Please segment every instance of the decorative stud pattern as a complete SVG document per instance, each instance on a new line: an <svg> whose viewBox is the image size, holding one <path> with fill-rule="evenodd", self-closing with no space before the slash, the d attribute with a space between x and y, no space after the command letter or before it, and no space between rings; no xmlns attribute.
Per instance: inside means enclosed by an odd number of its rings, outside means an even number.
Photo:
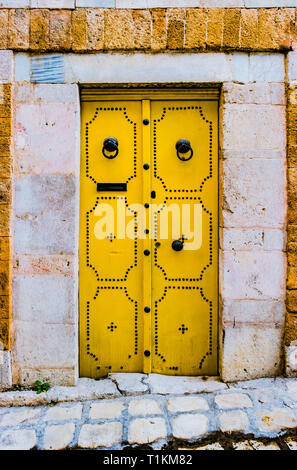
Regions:
<svg viewBox="0 0 297 470"><path fill-rule="evenodd" d="M182 324L180 325L182 326L177 329L183 334L187 331L188 331L188 328L184 326L186 325Z"/></svg>
<svg viewBox="0 0 297 470"><path fill-rule="evenodd" d="M164 203L158 213L162 210L168 202L172 200L187 201L196 201L200 203L203 211L206 215L208 219L209 235L209 258L207 264L201 267L200 273L198 277L187 278L187 277L172 278L168 276L163 266L161 266L158 260L158 251L156 246L158 229L158 214L156 214L153 222L155 247L154 250L154 266L161 271L167 284L166 285L163 296L155 301L154 312L154 354L158 356L163 362L167 362L165 358L159 351L158 334L158 309L159 305L165 298L168 289L177 289L185 290L198 289L203 300L209 304L209 329L208 333L209 341L209 346L208 350L202 357L199 362L199 369L201 369L208 355L212 355L213 339L213 307L212 303L204 294L202 288L194 284L201 282L206 271L213 264L213 215L204 202L202 198L203 189L206 182L213 177L213 122L207 119L203 112L202 106L172 106L170 107L164 107L161 116L153 121L153 177L161 182L163 188L166 194ZM200 117L209 127L209 172L195 188L189 189L173 188L168 186L166 182L158 173L158 159L157 136L158 124L171 112L187 111L188 110L194 110L198 112ZM184 335L188 329L183 323L178 329ZM189 285L172 285L173 282L188 283L192 283ZM169 366L168 369L174 371L178 370L178 366Z"/></svg>
<svg viewBox="0 0 297 470"><path fill-rule="evenodd" d="M93 270L96 276L97 288L92 300L95 301L100 293L100 290L123 290L124 294L133 305L134 313L134 355L138 355L138 337L139 333L138 318L138 302L129 295L126 285L129 272L138 265L138 242L137 238L138 224L138 215L136 211L132 211L134 224L133 263L126 270L125 275L121 278L104 278L99 276L99 272L90 261L90 216L101 201L111 200L124 199L126 208L128 205L127 196L97 196L95 204L90 210L86 212L86 266ZM120 112L132 127L133 133L133 172L126 180L127 185L132 179L137 177L137 124L128 115L126 107L97 107L91 120L85 124L85 176L91 180L97 187L97 181L94 176L90 172L90 152L89 148L90 128L95 122L100 114L104 114L104 112ZM99 359L91 350L90 337L91 333L90 329L91 315L91 299L86 306L86 324L87 353L96 363ZM112 321L107 328L109 332L114 332L119 327ZM117 237L111 232L106 238L112 243ZM102 366L95 367L98 371L103 367L108 370L112 370L112 365ZM98 158L101 156L98 151ZM129 358L133 357L129 354Z"/></svg>
<svg viewBox="0 0 297 470"><path fill-rule="evenodd" d="M109 329L111 333L112 332L116 330L117 329L117 325L115 325L112 321L111 324L108 326L107 327L108 331Z"/></svg>
<svg viewBox="0 0 297 470"><path fill-rule="evenodd" d="M116 240L116 236L112 233L111 233L105 237L111 241L112 242L115 238Z"/></svg>
<svg viewBox="0 0 297 470"><path fill-rule="evenodd" d="M198 362L197 367L202 369L207 357L213 353L213 304L204 293L201 282L204 278L205 272L213 265L213 215L204 201L203 192L206 182L213 177L213 123L205 117L202 106L172 106L163 108L161 117L153 120L152 127L153 163L152 161L153 181L158 180L157 191L151 191L151 198L155 198L156 194L160 196L159 189L164 190L164 197L158 211L154 216L152 228L153 232L153 238L152 251L139 249L137 237L138 231L138 213L130 208L127 196L97 196L92 208L86 211L86 266L94 272L96 280L96 291L86 304L86 326L87 354L96 362L100 361L91 350L91 333L90 324L92 316L92 306L94 301L100 301L100 292L106 290L121 290L123 294L133 306L134 334L134 346L127 356L128 360L143 352L140 344L139 321L139 309L138 300L133 293L129 292L128 278L134 268L138 267L138 254L147 256L152 255L153 266L158 270L165 281L163 291L154 301L152 305L153 325L153 344L152 353L164 364L165 370L176 372L180 368L175 364L171 363L160 346L159 329L159 310L170 289L181 290L197 290L205 303L209 312L208 347L202 357L197 358ZM159 174L158 161L158 125L173 113L186 112L188 111L198 113L199 118L207 125L209 130L208 157L208 173L202 175L195 188L188 189L169 186L167 179ZM169 272L163 267L159 257L162 252L158 238L158 216L170 201L198 202L202 208L204 218L208 225L208 259L198 272L195 277L171 277ZM126 206L132 213L134 226L133 258L123 274L112 277L99 276L99 268L90 255L90 224L91 216L101 201L111 200L115 201L122 198ZM101 114L105 112L119 112L129 124L129 128L132 132L132 151L131 155L132 169L131 173L125 177L128 188L129 183L132 179L137 178L137 139L137 124L129 117L126 107L97 107L93 117L85 126L85 176L97 185L97 183L89 162L90 155L89 140L91 128ZM188 322L183 319L184 323L173 325L176 330L182 336L184 342L193 334ZM107 331L113 334L124 326L119 321L115 322L108 319ZM96 369L112 370L112 366L100 363ZM111 232L107 237L110 243L117 244L115 235ZM143 170L149 169L149 163L144 163ZM150 208L149 200L143 206ZM143 306L141 306L141 318L143 314ZM145 234L149 233L149 229L145 229ZM200 153L196 151L197 159ZM119 367L123 370L123 366Z"/></svg>

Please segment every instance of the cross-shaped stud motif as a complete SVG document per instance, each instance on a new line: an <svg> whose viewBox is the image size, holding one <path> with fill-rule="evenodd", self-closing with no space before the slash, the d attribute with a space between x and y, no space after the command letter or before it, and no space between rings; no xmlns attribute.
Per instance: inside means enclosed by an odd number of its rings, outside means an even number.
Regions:
<svg viewBox="0 0 297 470"><path fill-rule="evenodd" d="M116 237L113 233L112 233L110 233L106 238L110 240L111 243Z"/></svg>
<svg viewBox="0 0 297 470"><path fill-rule="evenodd" d="M179 332L180 330L183 335L187 330L188 332L188 328L186 327L185 326L183 323L179 329Z"/></svg>
<svg viewBox="0 0 297 470"><path fill-rule="evenodd" d="M110 325L110 326L107 327L108 330L109 328L112 333L117 327L117 325L115 325L112 321Z"/></svg>

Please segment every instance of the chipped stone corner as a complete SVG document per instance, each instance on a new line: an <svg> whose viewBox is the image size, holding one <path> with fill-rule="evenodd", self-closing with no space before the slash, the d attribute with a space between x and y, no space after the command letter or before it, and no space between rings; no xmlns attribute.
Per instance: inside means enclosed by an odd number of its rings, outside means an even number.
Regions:
<svg viewBox="0 0 297 470"><path fill-rule="evenodd" d="M12 387L12 378L11 365L10 352L8 351L4 351L1 347L1 342L0 345L0 391L6 390Z"/></svg>
<svg viewBox="0 0 297 470"><path fill-rule="evenodd" d="M290 345L285 347L285 368L286 376L289 377L297 377L297 340L290 342Z"/></svg>

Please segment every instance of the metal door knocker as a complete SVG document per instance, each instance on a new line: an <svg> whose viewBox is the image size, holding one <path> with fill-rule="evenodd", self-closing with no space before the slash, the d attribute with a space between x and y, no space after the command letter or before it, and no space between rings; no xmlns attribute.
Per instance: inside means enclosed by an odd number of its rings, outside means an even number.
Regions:
<svg viewBox="0 0 297 470"><path fill-rule="evenodd" d="M189 141L185 139L179 139L176 144L176 149L178 158L182 161L187 161L191 159L193 155L193 150ZM190 155L186 157L186 153L187 155L190 151Z"/></svg>
<svg viewBox="0 0 297 470"><path fill-rule="evenodd" d="M109 137L104 140L103 145L102 152L104 156L105 157L109 159L113 159L117 156L119 152L118 145L118 141L116 138L112 137ZM108 155L107 153L108 151Z"/></svg>

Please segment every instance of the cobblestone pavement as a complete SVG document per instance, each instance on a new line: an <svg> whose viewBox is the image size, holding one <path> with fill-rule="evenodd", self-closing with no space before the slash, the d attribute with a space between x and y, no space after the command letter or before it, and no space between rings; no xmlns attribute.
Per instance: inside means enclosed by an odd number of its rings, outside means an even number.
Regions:
<svg viewBox="0 0 297 470"><path fill-rule="evenodd" d="M221 450L225 449L244 450L297 450L297 379L271 378L228 384L224 384L215 378L171 377L154 374L110 374L107 379L96 381L89 379L79 379L77 387L52 387L48 392L37 395L33 390L0 392L0 450L9 449L63 449L67 448L100 449L118 449L149 446L154 449L182 449Z"/></svg>

